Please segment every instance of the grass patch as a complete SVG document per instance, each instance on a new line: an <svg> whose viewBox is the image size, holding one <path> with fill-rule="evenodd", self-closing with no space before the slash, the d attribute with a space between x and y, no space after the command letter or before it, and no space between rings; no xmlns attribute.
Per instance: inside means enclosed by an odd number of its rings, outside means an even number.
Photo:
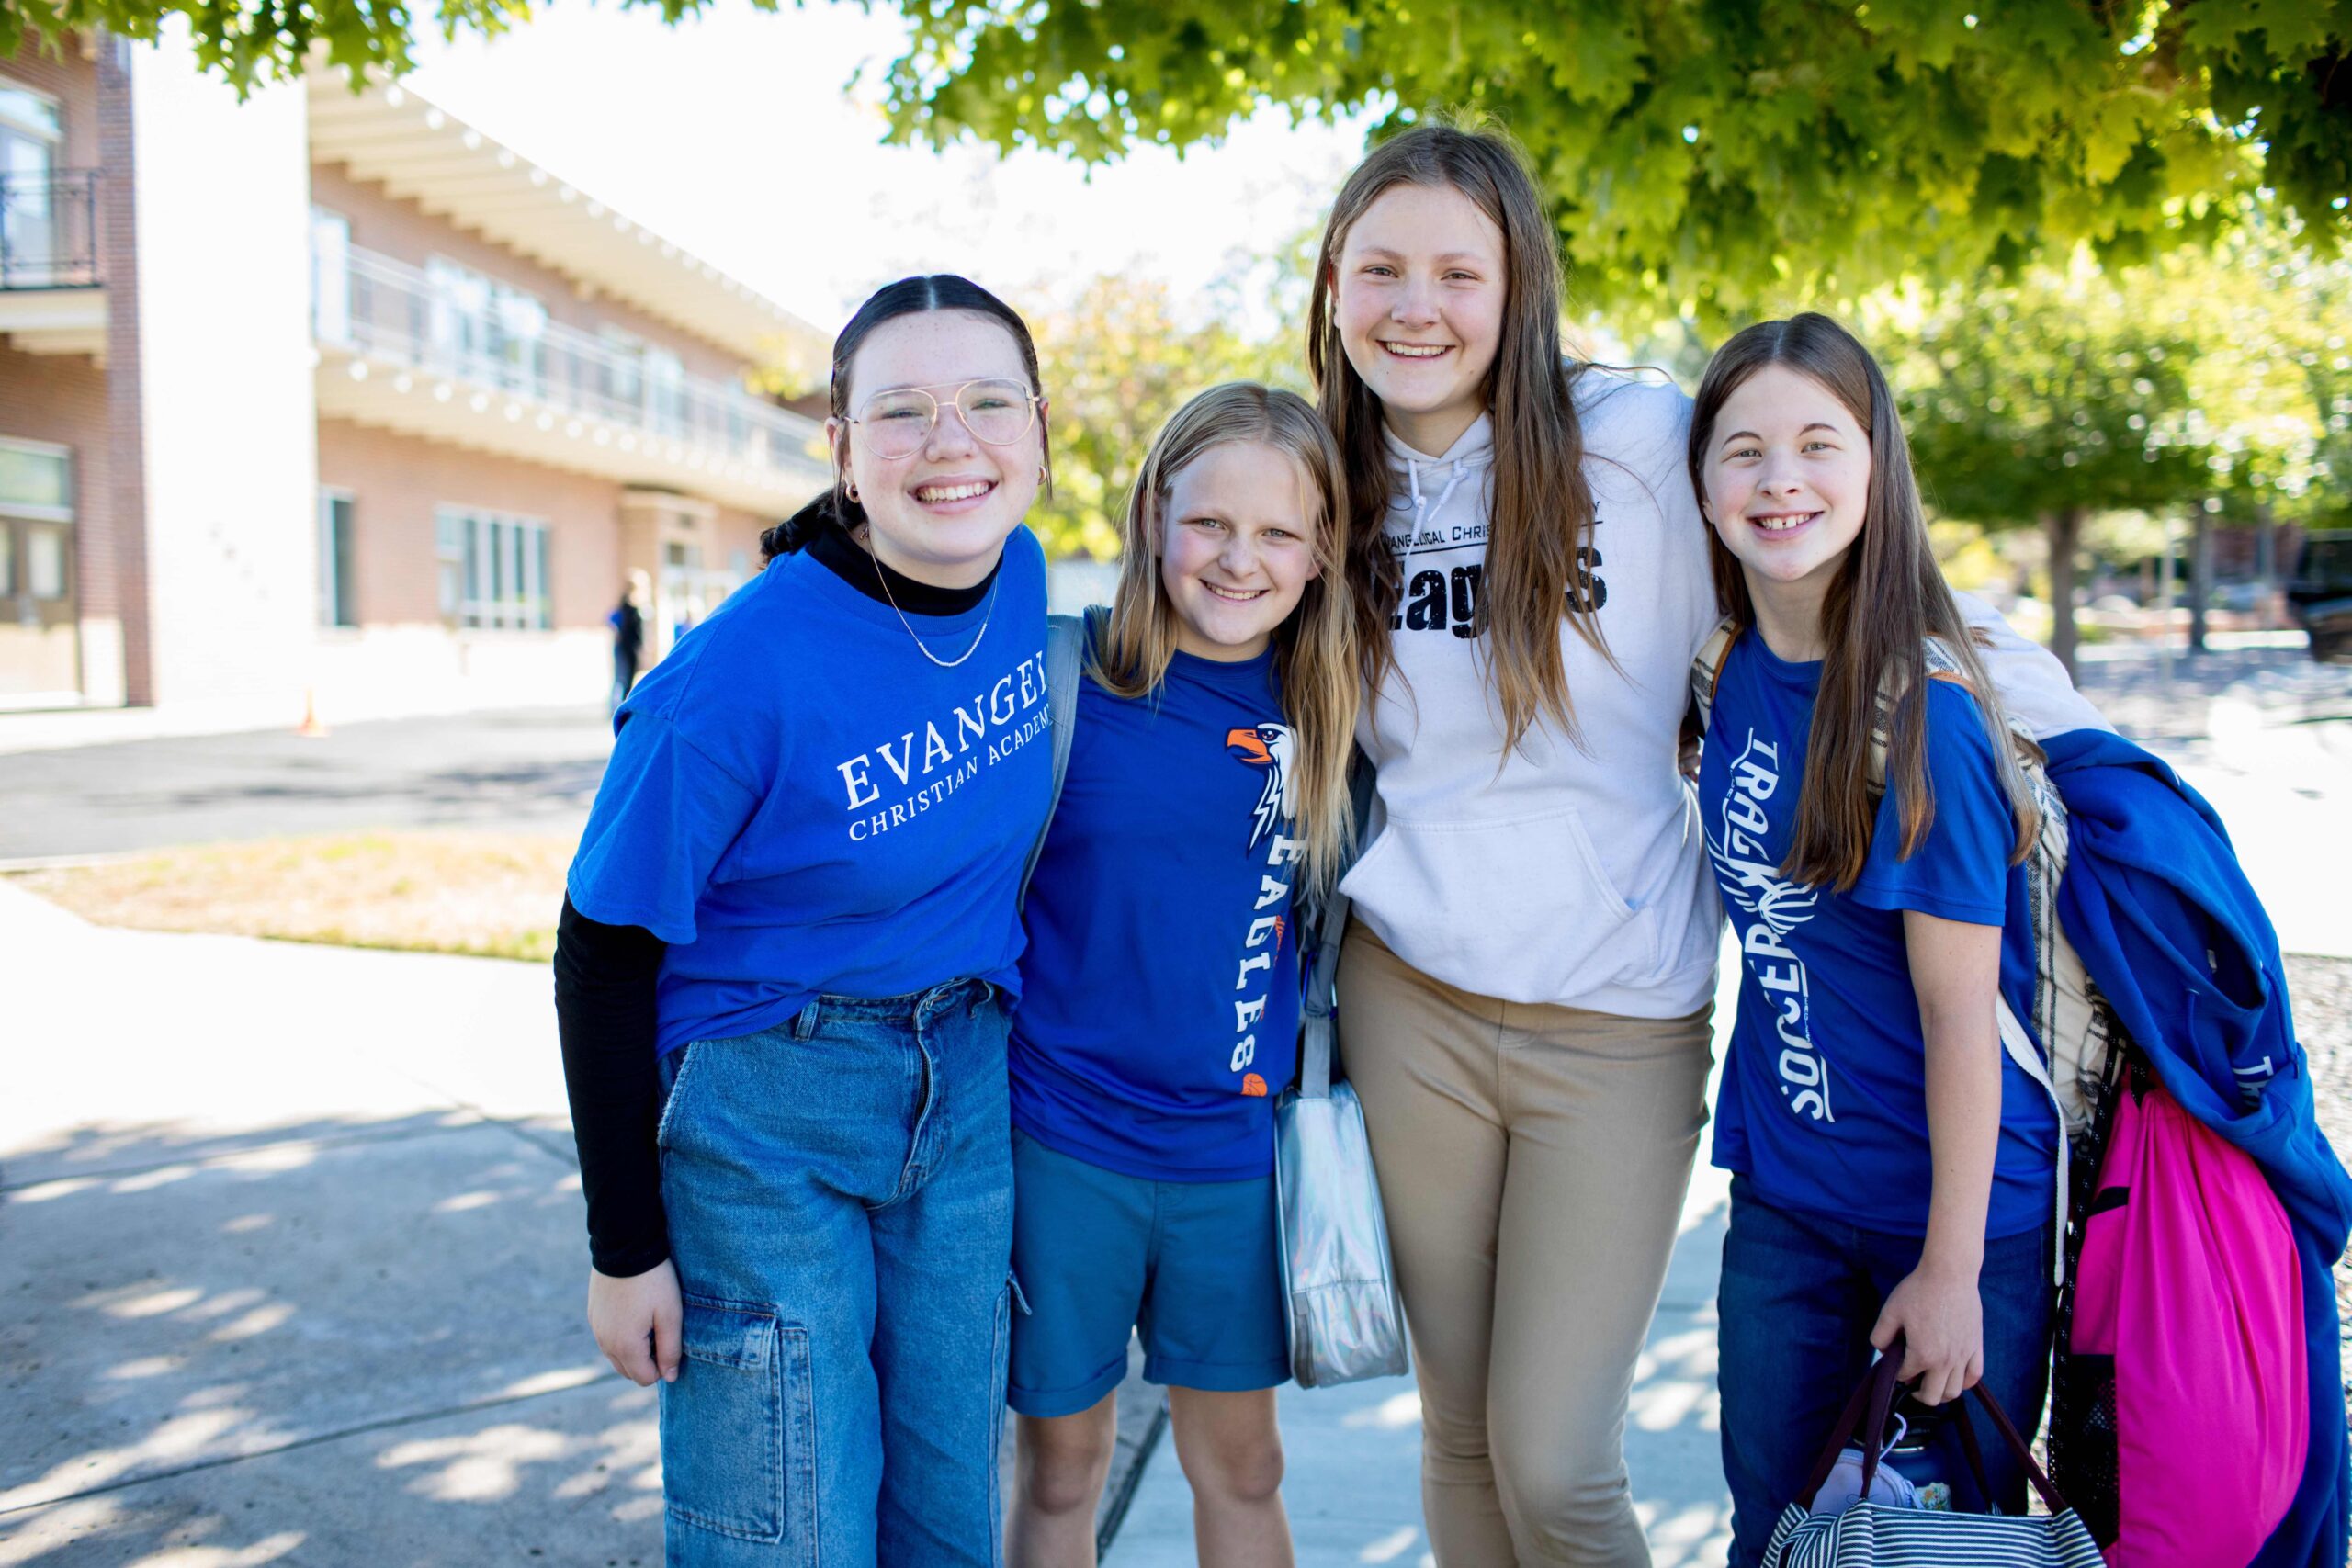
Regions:
<svg viewBox="0 0 2352 1568"><path fill-rule="evenodd" d="M540 962L550 958L573 839L565 836L421 830L281 839L178 848L96 864L16 874L14 883L97 924L149 930L248 935L339 945L459 953Z"/></svg>

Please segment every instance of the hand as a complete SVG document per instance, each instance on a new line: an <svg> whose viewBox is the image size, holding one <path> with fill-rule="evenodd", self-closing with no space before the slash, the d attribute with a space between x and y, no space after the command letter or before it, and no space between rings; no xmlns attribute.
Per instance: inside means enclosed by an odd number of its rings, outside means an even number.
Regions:
<svg viewBox="0 0 2352 1568"><path fill-rule="evenodd" d="M598 1346L616 1371L641 1386L677 1380L681 1353L683 1304L673 1262L667 1260L636 1276L618 1278L592 1270L588 1297L588 1321Z"/></svg>
<svg viewBox="0 0 2352 1568"><path fill-rule="evenodd" d="M1885 1303L1870 1336L1873 1347L1885 1351L1900 1333L1906 1346L1901 1378L1920 1380L1915 1398L1932 1406L1957 1398L1980 1380L1984 1371L1982 1310L1974 1269L1939 1268L1926 1262L1898 1284Z"/></svg>

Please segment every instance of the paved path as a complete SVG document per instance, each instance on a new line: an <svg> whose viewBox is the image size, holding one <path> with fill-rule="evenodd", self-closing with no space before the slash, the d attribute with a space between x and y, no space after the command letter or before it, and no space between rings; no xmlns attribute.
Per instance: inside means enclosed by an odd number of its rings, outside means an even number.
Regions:
<svg viewBox="0 0 2352 1568"><path fill-rule="evenodd" d="M418 827L456 827L576 833L585 818L610 748L609 722L599 709L552 709L393 720L342 727L322 739L305 739L285 729L202 737L164 738L73 749L0 753L0 861L117 852L164 845L295 834Z"/></svg>
<svg viewBox="0 0 2352 1568"><path fill-rule="evenodd" d="M385 1564L659 1562L659 1505L650 1397L605 1371L581 1324L581 1218L543 970L512 964L91 929L0 884L0 951L8 956L8 1085L0 1115L0 1564Z"/></svg>

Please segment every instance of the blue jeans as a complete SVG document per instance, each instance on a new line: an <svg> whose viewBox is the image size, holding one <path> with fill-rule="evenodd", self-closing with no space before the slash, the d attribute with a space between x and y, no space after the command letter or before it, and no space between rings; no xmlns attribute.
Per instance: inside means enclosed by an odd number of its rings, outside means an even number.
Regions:
<svg viewBox="0 0 2352 1568"><path fill-rule="evenodd" d="M1009 1336L1012 1202L1003 1002L986 982L963 981L888 1001L821 998L786 1023L749 1037L693 1043L663 1059L667 1097L658 1136L670 1241L684 1299L684 1358L677 1382L660 1386L667 1559L673 1568L785 1568L994 1564L999 1562L998 1448Z"/></svg>
<svg viewBox="0 0 2352 1568"><path fill-rule="evenodd" d="M1718 1297L1722 1451L1734 1509L1731 1568L1758 1565L1781 1513L1802 1488L1847 1398L1867 1372L1873 1355L1868 1337L1886 1298L1918 1264L1923 1238L1869 1230L1759 1200L1745 1179L1735 1177ZM1987 1243L1979 1279L1984 1354L1984 1384L2029 1439L2040 1419L2050 1367L2052 1238L2047 1226ZM1945 1404L1923 1466L1952 1484L1954 1506L1983 1512L1951 1425L1961 1406ZM1979 1406L1972 1418L1996 1505L2007 1514L2025 1512L2025 1480Z"/></svg>

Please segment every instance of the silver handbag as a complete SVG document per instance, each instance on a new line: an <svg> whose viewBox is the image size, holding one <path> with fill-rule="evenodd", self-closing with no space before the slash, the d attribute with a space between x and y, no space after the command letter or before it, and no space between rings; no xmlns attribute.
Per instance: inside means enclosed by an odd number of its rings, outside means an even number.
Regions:
<svg viewBox="0 0 2352 1568"><path fill-rule="evenodd" d="M1408 1371L1410 1362L1378 1186L1361 1106L1351 1085L1331 1082L1334 1033L1333 1002L1340 942L1350 902L1334 892L1317 921L1317 946L1300 1038L1299 1080L1276 1103L1278 1221L1291 1372L1301 1387L1322 1387Z"/></svg>

